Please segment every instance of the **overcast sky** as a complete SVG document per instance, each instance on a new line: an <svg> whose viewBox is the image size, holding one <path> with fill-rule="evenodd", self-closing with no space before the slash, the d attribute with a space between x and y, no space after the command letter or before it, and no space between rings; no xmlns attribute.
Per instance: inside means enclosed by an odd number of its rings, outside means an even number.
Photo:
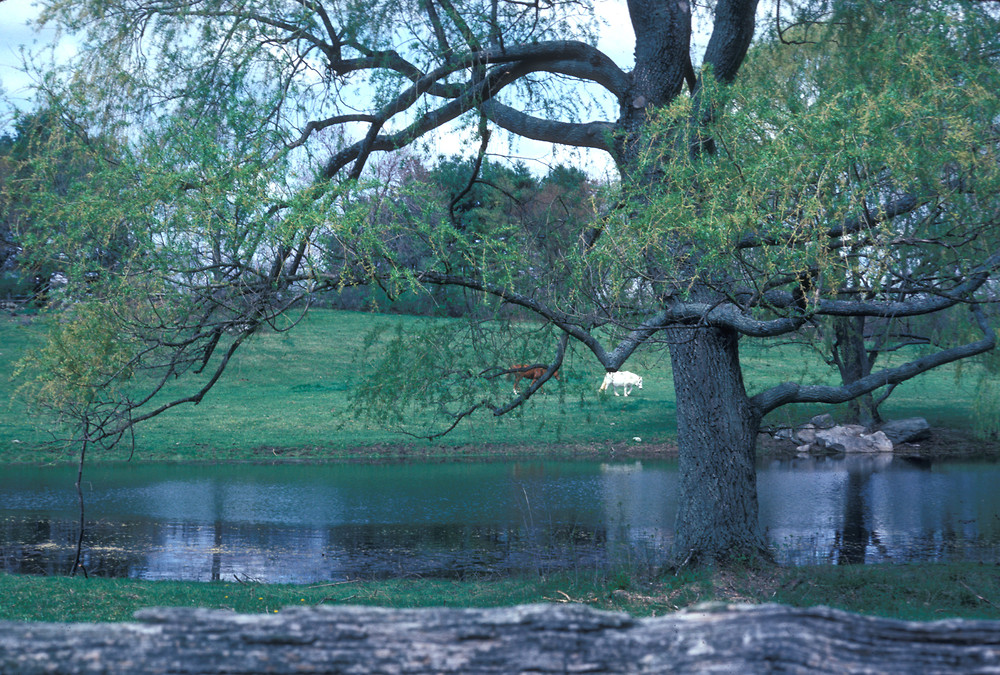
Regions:
<svg viewBox="0 0 1000 675"><path fill-rule="evenodd" d="M34 0L0 0L0 85L9 97L19 104L27 104L29 78L19 71L21 63L21 47L36 52L55 41L55 30L48 29L41 33L36 33L33 28L28 26L28 22L36 17L38 11L34 4ZM75 51L70 40L63 40L56 52L56 58L61 59L71 58Z"/></svg>

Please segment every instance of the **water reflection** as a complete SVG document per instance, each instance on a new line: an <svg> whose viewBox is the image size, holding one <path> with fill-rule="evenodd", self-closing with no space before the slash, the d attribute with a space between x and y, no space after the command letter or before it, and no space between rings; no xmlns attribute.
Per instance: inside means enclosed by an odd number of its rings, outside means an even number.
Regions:
<svg viewBox="0 0 1000 675"><path fill-rule="evenodd" d="M886 562L970 560L989 562L1000 562L1000 493L995 489L1000 473L995 462L934 463L916 462L890 456L863 456L816 460L798 460L774 463L758 471L758 487L761 497L761 519L781 561L790 564L848 564Z"/></svg>
<svg viewBox="0 0 1000 675"><path fill-rule="evenodd" d="M83 563L91 575L190 580L247 579L301 583L406 576L460 577L533 571L655 568L671 543L678 477L673 462L632 462L616 463L574 462L461 463L398 465L245 465L199 466L147 465L90 467L85 484L88 511ZM918 465L888 456L770 462L758 468L762 525L783 564L856 564L868 562L923 560L1000 560L1000 494L995 488L1000 471L993 463ZM72 564L77 536L74 478L66 467L9 467L0 478L0 566L10 572L65 575Z"/></svg>

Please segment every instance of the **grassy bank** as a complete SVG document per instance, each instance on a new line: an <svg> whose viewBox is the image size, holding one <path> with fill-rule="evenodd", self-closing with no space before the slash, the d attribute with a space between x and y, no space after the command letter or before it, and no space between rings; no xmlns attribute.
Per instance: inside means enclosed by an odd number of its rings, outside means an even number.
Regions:
<svg viewBox="0 0 1000 675"><path fill-rule="evenodd" d="M607 579L564 577L451 581L426 579L350 582L302 586L243 583L194 583L91 578L37 577L0 574L0 620L51 621L126 621L139 608L154 606L193 606L230 609L243 613L272 613L284 607L332 604L358 604L397 607L447 606L482 607L538 602L579 602L596 608L627 611L638 616L657 615L711 601L751 603L775 602L795 606L825 605L862 613L913 620L953 618L1000 619L1000 578L994 565L944 564L817 567L736 572L693 572L649 582L636 582L623 575Z"/></svg>
<svg viewBox="0 0 1000 675"><path fill-rule="evenodd" d="M253 460L283 458L333 459L354 457L483 455L522 452L562 454L654 451L669 447L676 434L670 365L663 352L639 353L627 366L645 377L644 389L627 398L597 393L603 371L590 354L574 350L568 356L560 381L546 384L547 395L537 395L518 411L497 419L487 414L471 416L444 438L431 443L405 435L397 426L352 416L349 411L358 377L371 369L379 350L365 352L366 337L376 329L412 332L444 321L410 317L316 310L291 332L256 335L237 355L223 378L200 405L183 405L136 428L136 458L155 460ZM935 426L970 429L974 426L977 376L973 369L943 368L900 385L884 408L887 417L924 416ZM18 383L5 377L0 378L0 462L68 460L74 452L46 446L48 422L12 395ZM741 352L751 392L788 379L814 383L833 381L834 372L804 347L748 342ZM43 340L46 317L0 317L0 373L12 373L14 363ZM790 408L781 410L773 421L800 421L824 408ZM122 460L132 449L123 447L109 452L94 451L92 459ZM413 413L409 430L424 428L425 414ZM175 391L198 382L194 377L178 381Z"/></svg>

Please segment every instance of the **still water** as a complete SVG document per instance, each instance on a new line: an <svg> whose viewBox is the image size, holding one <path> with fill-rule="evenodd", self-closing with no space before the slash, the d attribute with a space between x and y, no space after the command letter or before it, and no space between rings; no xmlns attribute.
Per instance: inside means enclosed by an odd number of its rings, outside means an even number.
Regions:
<svg viewBox="0 0 1000 675"><path fill-rule="evenodd" d="M678 482L676 463L665 461L619 462L534 462L312 465L179 465L140 464L87 467L83 489L86 511L83 563L90 575L186 580L243 579L301 583L408 576L459 577L534 571L655 568L671 543ZM766 462L758 470L760 519L779 561L785 564L968 560L1000 562L1000 466L991 462L917 464L891 456ZM67 574L73 562L80 528L74 468L67 467L6 467L0 477L0 569L20 573Z"/></svg>

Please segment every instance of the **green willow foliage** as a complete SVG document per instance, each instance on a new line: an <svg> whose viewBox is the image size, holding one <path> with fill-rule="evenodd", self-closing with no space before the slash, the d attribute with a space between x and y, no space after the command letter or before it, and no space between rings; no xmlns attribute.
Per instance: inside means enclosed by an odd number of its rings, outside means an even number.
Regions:
<svg viewBox="0 0 1000 675"><path fill-rule="evenodd" d="M603 230L596 246L563 246L554 276L538 273L531 294L610 331L631 328L668 298L688 298L707 287L760 319L806 316L812 340L827 340L825 355L829 360L834 332L822 301L880 301L911 297L923 287L933 296L939 283L969 277L1000 248L1000 70L997 63L996 20L988 15L897 6L888 12L879 4L851 17L852 22L810 27L809 39L791 46L774 38L761 41L750 53L744 76L724 87L705 74L697 113L692 98L683 97L656 112L645 137L646 151L634 173L647 178L623 181L619 207L601 221L581 220L563 243L582 242L596 226ZM861 324L864 349L892 351L911 346L929 353L935 345L975 340L977 328L955 309L935 319L882 318ZM515 292L526 289L524 272L539 264L522 227L515 222L496 223L486 241L465 241L461 251L480 251L464 260L495 286ZM798 303L770 304L769 293L790 288ZM401 337L396 348L401 353L436 341L418 338L407 343ZM996 292L989 284L976 295L981 303L995 302ZM482 393L462 382L469 406ZM454 408L441 407L443 421L454 418ZM381 399L374 395L368 402L377 409ZM447 245L436 248L448 261Z"/></svg>
<svg viewBox="0 0 1000 675"><path fill-rule="evenodd" d="M735 278L762 293L803 272L810 276L808 300L821 297L881 296L902 282L898 269L915 278L967 274L997 249L1000 196L1000 79L992 23L943 11L883 12L881 6L847 24L813 29L815 41L789 46L772 39L752 49L742 77L724 88L705 78L704 107L715 111L709 123L686 132L685 139L712 138L715 154L677 152L677 128L692 119L689 98L660 111L651 128L643 170L661 178L631 195L639 216L615 222L617 244L607 258L629 260L638 268L643 258L655 257L680 290L703 282L734 300ZM854 236L838 237L837 227L861 214L874 224ZM905 197L920 206L904 218L887 213L884 206Z"/></svg>
<svg viewBox="0 0 1000 675"><path fill-rule="evenodd" d="M152 398L171 380L189 371L212 373L211 384L240 343L259 326L288 327L282 315L308 292L309 286L275 276L267 264L266 253L295 245L304 232L321 226L332 235L354 229L350 204L336 186L301 197L289 187L290 165L279 158L262 161L272 150L268 140L248 129L249 111L234 108L209 121L205 113L194 126L184 114L164 119L135 138L113 142L81 132L85 125L59 99L52 101L53 120L42 133L25 139L26 148L14 178L4 185L4 198L18 205L16 232L23 249L21 265L48 277L53 286L48 299L63 311L51 325L49 346L23 363L22 372L35 375L22 389L69 427L72 441L81 428L97 427L95 438L117 439L141 413L133 412L144 405L157 411L170 404L151 405ZM290 196L280 214L271 205L285 193ZM339 272L319 283L343 283ZM204 387L186 400L197 401L208 390ZM300 275L315 286L318 273Z"/></svg>

